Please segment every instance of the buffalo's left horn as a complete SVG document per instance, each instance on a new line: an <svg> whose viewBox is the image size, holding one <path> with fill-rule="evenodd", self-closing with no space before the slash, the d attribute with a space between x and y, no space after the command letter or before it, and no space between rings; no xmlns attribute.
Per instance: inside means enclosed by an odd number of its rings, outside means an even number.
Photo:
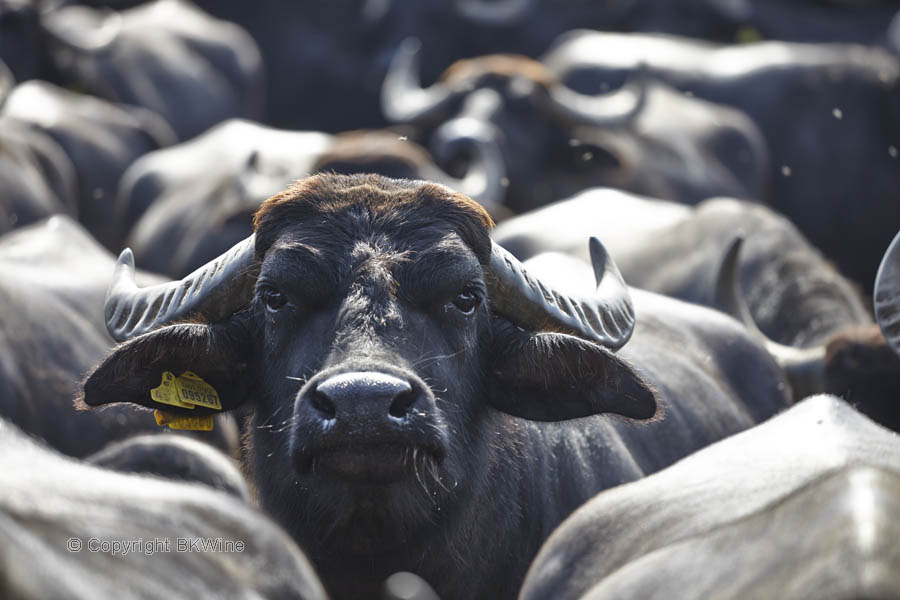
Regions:
<svg viewBox="0 0 900 600"><path fill-rule="evenodd" d="M623 125L636 117L642 110L646 103L648 93L649 79L642 70L620 88L608 93L596 95L581 94L561 83L555 84L550 90L550 108L561 117L574 122L606 127Z"/></svg>
<svg viewBox="0 0 900 600"><path fill-rule="evenodd" d="M213 322L226 318L246 304L252 295L259 268L254 259L255 236L251 235L220 256L180 280L139 289L134 280L134 258L130 249L124 250L119 257L105 301L105 317L108 331L115 340L122 341L143 334L163 325L183 319L193 314L200 314L207 320Z"/></svg>
<svg viewBox="0 0 900 600"><path fill-rule="evenodd" d="M382 84L381 95L382 111L388 120L394 122L414 122L426 119L442 110L453 99L454 94L440 81L425 90L421 85L418 72L419 68L418 54L422 43L416 38L406 38L397 50Z"/></svg>
<svg viewBox="0 0 900 600"><path fill-rule="evenodd" d="M900 233L898 233L891 243L882 260L876 278L874 288L874 309L876 320L885 338L895 352L900 354Z"/></svg>
<svg viewBox="0 0 900 600"><path fill-rule="evenodd" d="M553 331L570 334L616 350L621 347L631 338L635 323L635 314L628 290L617 267L600 241L592 236L589 248L596 281L596 289L593 295L586 297L573 297L561 294L527 272L521 262L494 242L489 269L488 287L493 308L525 329L536 331Z"/></svg>
<svg viewBox="0 0 900 600"><path fill-rule="evenodd" d="M737 236L731 243L720 266L715 288L715 306L720 310L740 321L752 336L764 347L783 370L790 384L794 399L799 400L808 396L825 391L825 362L826 348L822 346L807 348L797 348L779 343L770 338L758 328L741 290L739 275L739 259L744 240L742 236Z"/></svg>

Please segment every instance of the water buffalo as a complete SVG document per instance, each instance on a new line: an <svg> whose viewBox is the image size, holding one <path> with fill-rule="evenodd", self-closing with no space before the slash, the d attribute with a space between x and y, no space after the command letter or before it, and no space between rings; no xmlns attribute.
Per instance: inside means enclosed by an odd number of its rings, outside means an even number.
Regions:
<svg viewBox="0 0 900 600"><path fill-rule="evenodd" d="M443 151L464 152L471 158L465 174L457 180L439 169L424 149L387 131L358 131L337 135L276 129L241 120L230 120L189 142L147 155L136 162L122 178L115 217L118 229L129 231L127 243L139 257L139 267L176 277L183 276L222 253L252 232L252 215L265 199L284 188L296 175L328 170L340 173L374 172L393 177L439 181L477 200L495 214L501 211L503 167L496 145L489 139L459 136Z"/></svg>
<svg viewBox="0 0 900 600"><path fill-rule="evenodd" d="M715 444L650 477L603 492L575 512L550 537L533 564L519 596L520 600L558 600L623 598L670 599L675 589L679 598L799 598L822 597L847 600L866 597L889 598L900 596L900 557L897 552L900 480L900 438L876 425L835 396L820 396L808 399L764 424Z"/></svg>
<svg viewBox="0 0 900 600"><path fill-rule="evenodd" d="M417 42L410 41L399 49L382 88L382 106L390 120L415 125L417 141L442 144L475 130L500 144L509 183L504 204L517 213L550 203L583 189L605 185L690 203L716 195L729 195L751 199L764 196L769 157L761 134L745 115L734 109L687 97L669 87L638 76L617 92L592 96L582 95L562 84L549 70L536 61L519 56L497 55L461 61L451 66L437 83L423 90L417 75Z"/></svg>
<svg viewBox="0 0 900 600"><path fill-rule="evenodd" d="M80 457L99 450L107 443L137 433L156 433L164 431L158 428L151 414L121 406L107 410L86 412L76 410L72 399L79 382L92 364L104 356L112 345L100 306L114 258L69 217L55 216L48 220L5 234L0 241L0 356L0 415L63 453ZM237 433L234 423L223 422L212 434L197 434L229 451L235 450ZM141 273L139 277L148 283L159 279Z"/></svg>
<svg viewBox="0 0 900 600"><path fill-rule="evenodd" d="M248 470L253 475L263 506L307 551L333 598L374 597L382 581L397 570L419 573L445 598L513 598L532 555L556 523L597 491L654 472L702 446L761 421L787 405L786 386L775 363L732 319L710 310L627 288L601 243L591 240L595 285L566 278L558 267L538 276L489 239L490 217L476 202L439 184L388 179L379 176L319 174L300 180L265 202L255 216L255 234L181 281L139 289L132 280L133 256L127 249L120 258L106 304L107 326L122 344L90 373L83 385L83 401L91 407L124 401L196 417L217 412L198 404L191 410L155 403L148 391L160 386L162 374L190 370L214 389L224 411L246 404L252 413Z"/></svg>
<svg viewBox="0 0 900 600"><path fill-rule="evenodd" d="M542 59L549 71L583 93L607 92L637 74L667 83L696 97L734 107L749 115L765 135L774 171L769 179L771 188L762 199L786 216L848 276L870 291L878 262L900 224L900 65L900 59L885 49L851 44L807 44L768 42L734 46L719 46L676 37L575 31L562 36Z"/></svg>
<svg viewBox="0 0 900 600"><path fill-rule="evenodd" d="M65 152L74 167L77 181L77 215L86 228L102 243L110 248L119 248L122 241L122 232L116 229L111 214L120 177L135 159L146 153L177 142L175 136L165 121L153 112L140 107L112 104L101 99L74 93L42 81L29 81L16 86L10 93L0 113L52 138Z"/></svg>
<svg viewBox="0 0 900 600"><path fill-rule="evenodd" d="M5 459L0 478L0 561L4 565L0 585L0 596L28 600L66 597L80 600L109 597L154 598L196 597L237 598L257 597L325 600L326 596L306 557L277 526L239 499L201 485L167 481L159 478L120 473L61 456L41 445L0 418L0 451ZM227 477L239 477L234 468L218 464L213 467Z"/></svg>
<svg viewBox="0 0 900 600"><path fill-rule="evenodd" d="M190 3L177 0L157 0L120 12L99 10L84 6L72 5L45 11L41 18L43 42L48 49L56 72L54 81L113 102L136 105L152 110L166 119L180 140L189 139L221 121L235 117L257 118L261 117L264 86L262 64L258 49L250 36L238 26L214 19Z"/></svg>

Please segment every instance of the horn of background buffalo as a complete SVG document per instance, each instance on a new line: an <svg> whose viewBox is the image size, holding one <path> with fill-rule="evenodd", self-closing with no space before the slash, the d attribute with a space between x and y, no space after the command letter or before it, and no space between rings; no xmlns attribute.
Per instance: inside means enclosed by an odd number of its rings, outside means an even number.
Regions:
<svg viewBox="0 0 900 600"><path fill-rule="evenodd" d="M596 280L596 289L593 295L586 297L575 297L561 294L527 272L521 262L500 246L494 242L489 268L488 287L492 304L495 310L523 328L534 331L553 331L570 334L616 350L629 340L634 330L635 314L628 290L617 267L597 237L590 239L590 254Z"/></svg>
<svg viewBox="0 0 900 600"><path fill-rule="evenodd" d="M535 0L496 0L492 1L478 0L456 0L455 7L458 14L466 19L483 25L496 26L508 26L519 22L532 12L536 4Z"/></svg>
<svg viewBox="0 0 900 600"><path fill-rule="evenodd" d="M731 243L720 266L715 287L715 306L719 309L742 323L750 333L769 353L784 371L791 386L793 397L797 400L825 391L825 367L824 363L826 348L822 346L807 348L797 348L775 342L758 328L741 290L739 275L739 266L740 254L744 241L743 236L738 236Z"/></svg>
<svg viewBox="0 0 900 600"><path fill-rule="evenodd" d="M876 320L885 338L895 352L900 356L900 233L898 233L893 240L881 261L874 285L874 309Z"/></svg>
<svg viewBox="0 0 900 600"><path fill-rule="evenodd" d="M388 120L394 122L414 122L428 118L442 110L452 99L454 95L441 81L437 82L427 89L422 88L419 77L419 64L418 53L422 44L415 38L407 38L402 43L395 54L382 84L381 95L382 110Z"/></svg>
<svg viewBox="0 0 900 600"><path fill-rule="evenodd" d="M648 92L649 79L644 73L638 73L617 90L605 94L593 95L582 94L560 83L553 86L550 90L551 110L568 120L600 126L613 126L625 124L639 114L645 105Z"/></svg>
<svg viewBox="0 0 900 600"><path fill-rule="evenodd" d="M250 301L259 269L254 260L255 235L252 235L212 261L180 280L139 289L134 280L134 258L130 249L124 250L119 257L105 301L105 315L108 332L117 341L122 341L148 332L156 328L185 318L193 314L202 315L206 321L215 322L228 317Z"/></svg>
<svg viewBox="0 0 900 600"><path fill-rule="evenodd" d="M16 84L13 74L4 62L0 60L0 108L2 108L6 101L10 93Z"/></svg>
<svg viewBox="0 0 900 600"><path fill-rule="evenodd" d="M42 33L51 40L78 54L87 54L104 52L110 49L121 33L123 22L121 15L114 11L108 9L101 26L85 34L70 35L65 29L65 23L61 26L56 23L58 13L54 10L45 12L40 21ZM74 10L93 10L85 7L78 7Z"/></svg>
<svg viewBox="0 0 900 600"><path fill-rule="evenodd" d="M438 174L437 180L477 201L495 218L509 213L503 206L506 188L504 182L506 175L504 158L496 142L492 125L471 118L463 117L448 121L439 128L432 137L431 151L436 161L446 160L455 152L469 150L472 157L466 174L460 179L455 179L443 173Z"/></svg>

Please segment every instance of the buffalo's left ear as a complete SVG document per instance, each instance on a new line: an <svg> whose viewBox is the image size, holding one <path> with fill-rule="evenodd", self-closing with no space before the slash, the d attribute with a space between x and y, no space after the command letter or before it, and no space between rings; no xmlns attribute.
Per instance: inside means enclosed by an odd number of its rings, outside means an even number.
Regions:
<svg viewBox="0 0 900 600"><path fill-rule="evenodd" d="M654 388L626 362L599 345L564 334L527 332L513 325L503 317L494 315L493 360L489 393L490 403L497 408L512 415L539 421L556 421L606 413L613 413L636 419L650 419L657 413L657 400Z"/></svg>
<svg viewBox="0 0 900 600"><path fill-rule="evenodd" d="M214 325L200 324L186 324L172 325L140 336L119 345L97 366L86 377L77 403L93 406L119 402L127 402L184 416L201 416L220 412L197 404L191 410L155 401L151 396L151 390L162 387L165 373L172 373L170 377L180 377L187 371L192 372L214 389L224 411L234 409L248 398L250 382L254 380L249 371L251 364L247 357L251 343L237 316L228 321Z"/></svg>

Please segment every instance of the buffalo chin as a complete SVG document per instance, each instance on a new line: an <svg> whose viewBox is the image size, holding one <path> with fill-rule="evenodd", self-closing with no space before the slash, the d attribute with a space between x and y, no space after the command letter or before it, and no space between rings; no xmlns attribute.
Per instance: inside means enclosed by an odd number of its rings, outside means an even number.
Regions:
<svg viewBox="0 0 900 600"><path fill-rule="evenodd" d="M364 444L313 449L296 459L296 467L299 473L321 477L332 478L360 484L381 485L432 477L435 467L443 459L438 449L397 444Z"/></svg>

